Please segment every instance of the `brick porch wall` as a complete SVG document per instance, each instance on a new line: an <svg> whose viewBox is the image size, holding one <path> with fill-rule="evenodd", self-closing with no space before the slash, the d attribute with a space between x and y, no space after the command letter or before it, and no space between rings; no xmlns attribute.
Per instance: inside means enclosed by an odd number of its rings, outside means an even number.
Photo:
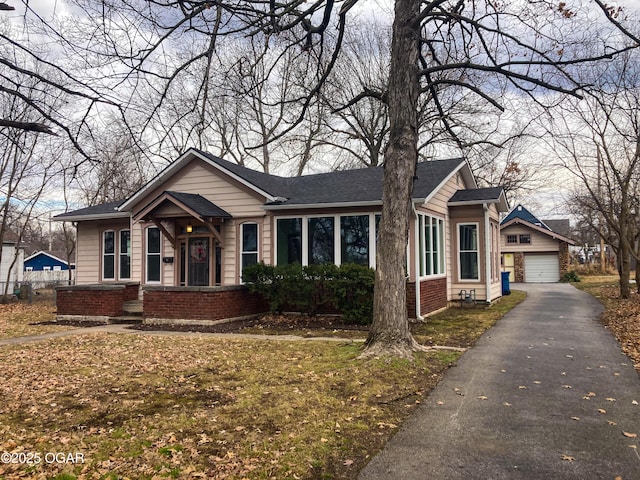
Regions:
<svg viewBox="0 0 640 480"><path fill-rule="evenodd" d="M56 288L56 304L58 316L113 317L123 315L123 305L125 301L138 299L139 283L133 283L129 284L104 284L69 286L61 286Z"/></svg>
<svg viewBox="0 0 640 480"><path fill-rule="evenodd" d="M439 278L437 279L420 281L420 303L421 315L423 316L446 307L448 305L447 290L447 278ZM416 290L416 282L407 282L407 311L409 318L416 318L415 298Z"/></svg>
<svg viewBox="0 0 640 480"><path fill-rule="evenodd" d="M245 286L195 287L168 287L144 286L143 291L143 309L145 318L162 319L217 320L242 317L265 313L269 311L269 307L265 300L259 295L250 293Z"/></svg>

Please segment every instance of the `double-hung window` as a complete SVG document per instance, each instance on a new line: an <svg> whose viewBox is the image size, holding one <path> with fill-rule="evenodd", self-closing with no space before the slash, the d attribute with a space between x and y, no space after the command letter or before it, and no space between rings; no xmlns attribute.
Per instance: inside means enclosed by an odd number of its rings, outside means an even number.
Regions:
<svg viewBox="0 0 640 480"><path fill-rule="evenodd" d="M160 230L156 227L150 227L146 229L146 283L159 283L161 279L161 239Z"/></svg>
<svg viewBox="0 0 640 480"><path fill-rule="evenodd" d="M444 231L444 221L445 220L427 215L419 214L418 219L419 249L419 258L420 262L419 269L420 276L427 276L440 275L445 273L445 254Z"/></svg>
<svg viewBox="0 0 640 480"><path fill-rule="evenodd" d="M119 278L122 280L131 280L131 234L130 230L126 229L124 230L120 230L119 235Z"/></svg>
<svg viewBox="0 0 640 480"><path fill-rule="evenodd" d="M102 258L102 280L115 280L116 278L115 258L116 246L115 247L116 242L115 231L111 230L103 231Z"/></svg>
<svg viewBox="0 0 640 480"><path fill-rule="evenodd" d="M478 223L458 224L459 263L460 280L479 280L479 254L478 231Z"/></svg>
<svg viewBox="0 0 640 480"><path fill-rule="evenodd" d="M102 233L102 281L131 280L131 238L129 229L123 229L118 231L112 230L107 230Z"/></svg>
<svg viewBox="0 0 640 480"><path fill-rule="evenodd" d="M245 267L258 263L258 225L255 223L245 223L241 225L241 275Z"/></svg>

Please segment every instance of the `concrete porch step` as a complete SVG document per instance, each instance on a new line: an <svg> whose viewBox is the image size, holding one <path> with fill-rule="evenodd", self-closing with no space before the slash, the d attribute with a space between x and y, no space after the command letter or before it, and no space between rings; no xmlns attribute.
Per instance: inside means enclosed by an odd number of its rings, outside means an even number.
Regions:
<svg viewBox="0 0 640 480"><path fill-rule="evenodd" d="M140 300L130 301L124 302L123 306L123 310L126 316L137 317L142 317L143 313L143 302Z"/></svg>
<svg viewBox="0 0 640 480"><path fill-rule="evenodd" d="M123 315L125 316L113 317L109 317L108 324L140 324L144 321L141 315Z"/></svg>

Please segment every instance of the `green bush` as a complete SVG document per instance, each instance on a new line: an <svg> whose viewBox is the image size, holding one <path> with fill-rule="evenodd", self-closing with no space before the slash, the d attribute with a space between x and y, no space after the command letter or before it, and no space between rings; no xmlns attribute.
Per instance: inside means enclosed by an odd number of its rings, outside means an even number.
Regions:
<svg viewBox="0 0 640 480"><path fill-rule="evenodd" d="M579 275L574 271L570 271L565 273L561 279L561 282L566 282L564 283L573 282L579 282L581 281Z"/></svg>
<svg viewBox="0 0 640 480"><path fill-rule="evenodd" d="M339 267L335 280L332 285L333 289L334 304L342 314L345 322L350 323L363 324L367 325L372 323L373 317L373 298L375 274L373 269L365 266L354 264L344 264Z"/></svg>
<svg viewBox="0 0 640 480"><path fill-rule="evenodd" d="M273 266L259 263L244 268L243 280L252 292L261 294L268 302L273 313L281 313L286 309L298 311L311 316L318 314L323 308L332 307L341 313L346 323L370 324L373 316L373 295L374 271L368 267L352 264L344 264L339 267L332 264L310 265L302 268L299 264Z"/></svg>

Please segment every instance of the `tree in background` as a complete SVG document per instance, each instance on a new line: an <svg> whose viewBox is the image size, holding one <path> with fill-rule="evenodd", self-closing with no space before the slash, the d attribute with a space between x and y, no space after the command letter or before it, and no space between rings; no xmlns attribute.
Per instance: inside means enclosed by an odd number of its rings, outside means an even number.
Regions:
<svg viewBox="0 0 640 480"><path fill-rule="evenodd" d="M631 257L640 262L639 242L640 238L640 69L638 65L638 54L634 51L618 57L612 61L584 72L585 81L591 81L587 96L581 100L566 100L563 105L563 115L555 118L547 118L554 147L564 166L577 180L571 201L575 210L599 233L615 252L620 279L620 293L622 298L630 298Z"/></svg>
<svg viewBox="0 0 640 480"><path fill-rule="evenodd" d="M628 28L624 10L611 8L599 0L573 5L548 1L507 3L475 0L394 0L389 77L381 96L364 90L352 103L372 97L381 99L388 109L388 139L384 148L383 208L380 226L375 291L374 320L367 343L366 355L391 354L408 356L419 347L410 335L406 316L405 271L412 188L420 143L420 126L429 118L430 132L425 143L446 134L459 149L476 143L474 130L459 115L468 115L468 110L454 108L473 97L484 105L475 111L504 110L503 93L526 96L546 108L550 106L543 93L553 92L579 97L582 85L573 75L576 65L590 65L637 47L638 39ZM121 90L127 112L150 111L142 127L147 133L163 122L159 115L164 104L187 87L196 106L203 106L212 95L209 86L221 46L251 37L270 44L277 36L280 56L291 55L305 68L306 89L292 88L284 101L293 120L287 132L301 124L323 91L342 54L345 37L357 7L368 8L365 0L323 1L214 2L199 0L74 0L69 3L86 13L82 21L70 23L61 35L70 50L84 52L92 68L111 89ZM137 93L143 86L150 95L143 100L154 107L137 103ZM177 56L177 45L188 45L190 54ZM584 49L585 43L592 43L596 49ZM602 24L602 29L592 29L593 24Z"/></svg>

